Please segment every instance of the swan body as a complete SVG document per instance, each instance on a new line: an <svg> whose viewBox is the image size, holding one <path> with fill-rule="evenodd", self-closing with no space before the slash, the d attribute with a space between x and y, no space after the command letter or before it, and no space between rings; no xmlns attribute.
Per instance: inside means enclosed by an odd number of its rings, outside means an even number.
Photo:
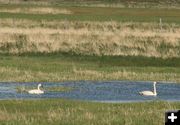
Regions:
<svg viewBox="0 0 180 125"><path fill-rule="evenodd" d="M157 96L156 87L156 82L154 82L153 87L154 87L154 91L144 91L138 93L145 96Z"/></svg>
<svg viewBox="0 0 180 125"><path fill-rule="evenodd" d="M45 92L42 90L40 90L40 87L43 85L39 84L38 85L37 89L31 90L28 91L29 94L43 94Z"/></svg>
<svg viewBox="0 0 180 125"><path fill-rule="evenodd" d="M140 95L149 96L156 96L158 95L153 93L155 92L149 91L143 91L138 93L142 94Z"/></svg>

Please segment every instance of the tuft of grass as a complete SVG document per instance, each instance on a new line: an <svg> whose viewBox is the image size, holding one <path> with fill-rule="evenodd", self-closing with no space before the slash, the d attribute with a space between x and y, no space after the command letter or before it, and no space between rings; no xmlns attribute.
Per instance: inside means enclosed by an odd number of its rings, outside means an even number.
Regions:
<svg viewBox="0 0 180 125"><path fill-rule="evenodd" d="M28 92L27 88L23 86L24 87L16 87L16 92L19 93L27 93Z"/></svg>

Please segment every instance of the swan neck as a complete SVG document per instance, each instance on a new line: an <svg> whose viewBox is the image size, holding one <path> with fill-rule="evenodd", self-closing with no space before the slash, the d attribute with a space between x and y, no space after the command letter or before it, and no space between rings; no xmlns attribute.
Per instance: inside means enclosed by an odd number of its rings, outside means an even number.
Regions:
<svg viewBox="0 0 180 125"><path fill-rule="evenodd" d="M154 94L156 95L157 94L156 89L156 84L152 85L154 86Z"/></svg>
<svg viewBox="0 0 180 125"><path fill-rule="evenodd" d="M38 90L40 90L40 86L38 86Z"/></svg>

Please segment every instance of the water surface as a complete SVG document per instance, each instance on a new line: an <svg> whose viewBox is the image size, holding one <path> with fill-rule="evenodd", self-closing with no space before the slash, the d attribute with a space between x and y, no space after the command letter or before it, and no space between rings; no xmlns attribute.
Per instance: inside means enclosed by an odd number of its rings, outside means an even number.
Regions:
<svg viewBox="0 0 180 125"><path fill-rule="evenodd" d="M56 98L61 98L79 100L89 101L108 102L133 102L146 101L157 100L176 101L180 101L180 84L174 83L157 83L157 93L158 93L157 97L150 97L138 95L140 91L149 90L153 90L153 83L151 82L143 82L121 81L111 81L101 82L83 81L79 81L77 82L72 82L50 83L42 83L45 89L49 87L69 87L73 88L72 90L59 92L53 91L53 92L45 90L45 93L41 95L33 95L26 93L17 93L16 88L19 87L35 87L40 83L0 83L0 99L35 99Z"/></svg>

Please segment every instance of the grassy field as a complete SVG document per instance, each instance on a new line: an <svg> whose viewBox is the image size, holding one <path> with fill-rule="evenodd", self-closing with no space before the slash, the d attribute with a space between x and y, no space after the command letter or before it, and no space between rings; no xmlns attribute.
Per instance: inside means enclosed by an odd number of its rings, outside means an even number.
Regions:
<svg viewBox="0 0 180 125"><path fill-rule="evenodd" d="M180 2L179 0L147 0L149 1L145 0L0 0L0 3L7 4L17 4L26 5L30 4L35 5L50 5L67 6L85 6L108 7L118 7L125 8L123 7L136 8L179 8Z"/></svg>
<svg viewBox="0 0 180 125"><path fill-rule="evenodd" d="M32 5L34 6L28 5L15 5L3 4L1 5L0 6L0 18L12 18L21 19L42 20L60 20L81 21L113 21L111 20L120 22L119 21L123 22L127 21L138 22L159 22L159 18L162 18L165 23L178 23L180 22L180 18L179 9L173 8L165 9L167 8L158 9L160 8L122 8L102 7L83 7L69 6L65 7L61 6L40 6Z"/></svg>
<svg viewBox="0 0 180 125"><path fill-rule="evenodd" d="M14 125L32 125L36 124L41 125L71 125L69 124L78 125L103 125L145 125L143 124L150 125L163 125L164 123L165 111L170 110L175 110L180 109L180 103L174 103L162 102L154 101L156 102L136 103L108 104L98 103L86 102L76 101L64 100L54 99L52 100L32 100L22 101L18 100L6 101L0 101L0 124L5 125L13 124Z"/></svg>
<svg viewBox="0 0 180 125"><path fill-rule="evenodd" d="M36 53L58 53L73 53L79 55L96 55L100 56L104 55L113 56L143 56L148 57L173 58L180 58L180 35L180 26L177 24L169 24L165 23L161 26L157 23L137 23L131 22L127 23L109 22L88 22L54 21L46 21L38 22L40 21L17 20L13 20L7 19L0 21L0 25L2 26L0 30L0 53L3 54L11 53L9 54Z"/></svg>
<svg viewBox="0 0 180 125"><path fill-rule="evenodd" d="M3 0L2 0L0 6L0 59L1 57L0 64L0 81L44 81L89 80L149 80L168 81L179 82L180 46L180 14L178 8L133 8L103 7L77 6L69 4L51 4L56 1L48 1L48 4L31 4L17 3L5 4ZM162 23L158 23L160 18L162 19ZM102 1L107 3L110 1Z"/></svg>
<svg viewBox="0 0 180 125"><path fill-rule="evenodd" d="M71 53L87 55L93 55L124 56L142 56L149 57L172 58L172 57L179 58L180 52L180 35L179 37L180 29L180 16L179 9L153 8L123 8L101 7L88 7L68 6L46 5L34 5L8 4L2 4L0 7L0 27L1 25L0 34L0 53L9 53L14 54L35 52L36 53L40 52L49 53ZM159 24L160 17L162 20L162 24Z"/></svg>
<svg viewBox="0 0 180 125"><path fill-rule="evenodd" d="M160 81L180 82L180 62L179 58L166 59L156 58L140 57L136 57L126 56L128 57L118 56L114 57L108 56L91 56L75 55L54 53L54 54L45 55L41 54L24 54L19 56L5 55L0 56L1 61L0 62L0 80L3 81L29 82L46 82L57 81L55 82L64 81L87 80L134 80L138 81L140 80L147 81L151 81L155 80Z"/></svg>
<svg viewBox="0 0 180 125"><path fill-rule="evenodd" d="M0 59L1 57L0 66L0 80L3 81L33 82L42 81L57 81L92 80L132 80L155 81L153 80L161 81L180 82L180 38L179 34L180 32L180 28L179 24L173 23L163 23L161 27L159 23L135 22L118 22L114 21L106 22L108 21L101 22L97 21L93 22L89 21L67 21L69 20L59 21L56 20L52 21L43 20L39 21L23 19L1 19L0 22L1 29L0 30Z"/></svg>

